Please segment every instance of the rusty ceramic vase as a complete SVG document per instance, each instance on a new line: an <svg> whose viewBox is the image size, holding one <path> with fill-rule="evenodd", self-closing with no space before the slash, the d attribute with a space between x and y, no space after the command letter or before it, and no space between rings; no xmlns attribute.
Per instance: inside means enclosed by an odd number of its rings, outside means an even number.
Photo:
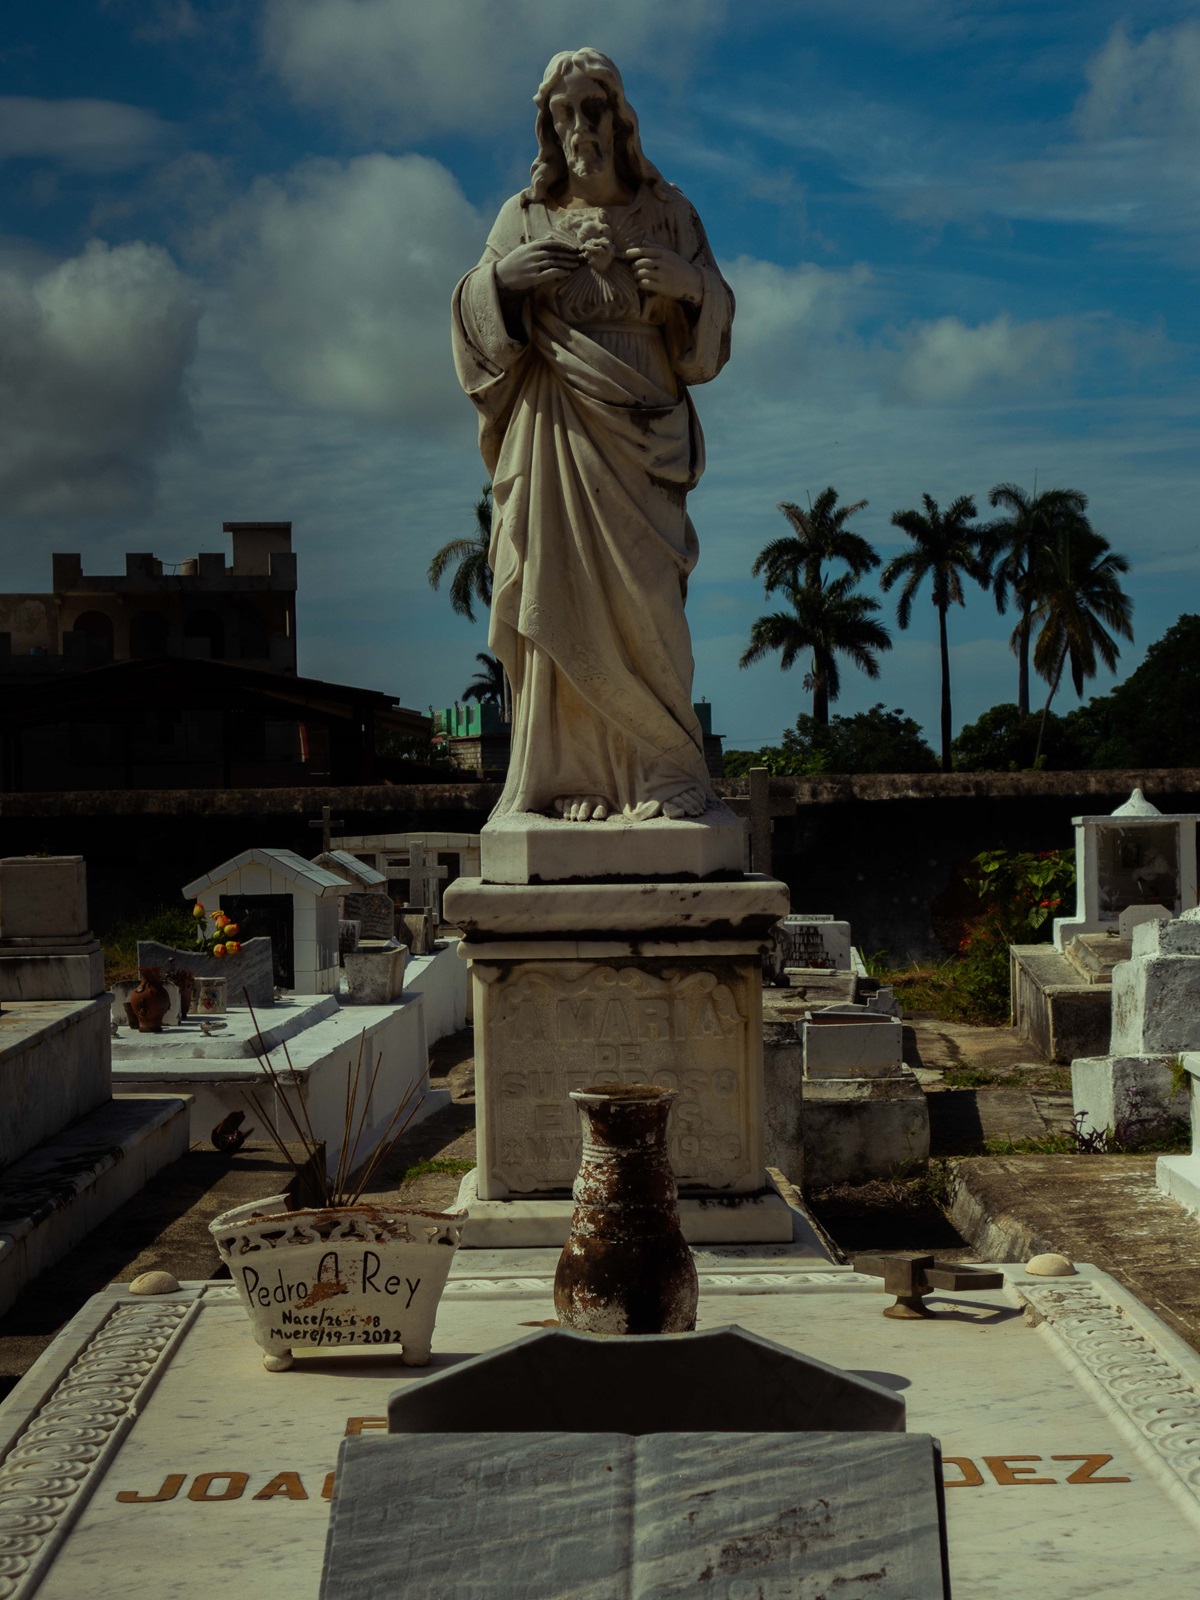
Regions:
<svg viewBox="0 0 1200 1600"><path fill-rule="evenodd" d="M581 1163L573 1189L574 1205L571 1230L556 1269L554 1299L561 1327L598 1334L629 1335L690 1331L696 1326L697 1278L693 1258L679 1226L676 1185L667 1150L667 1124L675 1092L650 1086L605 1084L570 1094L580 1113L583 1140Z"/></svg>
<svg viewBox="0 0 1200 1600"><path fill-rule="evenodd" d="M154 967L138 967L142 982L130 994L126 1007L136 1019L139 1032L161 1032L163 1019L170 1008L170 998L161 977L161 969Z"/></svg>

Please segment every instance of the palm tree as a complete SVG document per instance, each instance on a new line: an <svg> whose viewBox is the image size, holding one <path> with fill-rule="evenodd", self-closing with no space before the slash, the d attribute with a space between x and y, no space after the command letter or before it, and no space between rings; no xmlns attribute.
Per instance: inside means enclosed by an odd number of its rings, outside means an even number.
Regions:
<svg viewBox="0 0 1200 1600"><path fill-rule="evenodd" d="M789 669L802 652L811 651L811 669L804 677L804 688L813 694L813 718L819 725L828 726L830 703L838 698L841 686L838 654L845 655L872 680L880 676L876 652L891 648L890 634L871 614L879 609L878 602L855 591L855 574L847 573L826 585L808 584L787 589L792 611L778 611L759 617L752 626L749 646L738 663L745 668L775 650L781 651L780 669Z"/></svg>
<svg viewBox="0 0 1200 1600"><path fill-rule="evenodd" d="M492 574L488 561L492 515L492 488L486 484L475 507L476 530L472 537L452 539L435 554L428 569L428 580L435 591L452 565L456 565L449 592L452 609L472 622L476 621L473 604L477 600L490 609L492 594Z"/></svg>
<svg viewBox="0 0 1200 1600"><path fill-rule="evenodd" d="M779 537L764 548L754 562L751 574L764 577L768 595L779 588L794 589L806 585L820 588L824 582L823 563L830 560L842 560L857 578L878 565L880 558L869 541L844 526L850 518L866 507L866 500L837 508L838 492L831 486L822 491L806 511L794 503L784 502L778 507L793 528L793 534Z"/></svg>
<svg viewBox="0 0 1200 1600"><path fill-rule="evenodd" d="M1018 710L1028 716L1030 705L1029 667L1032 614L1037 603L1040 566L1066 526L1086 523L1087 497L1078 490L1052 489L1030 495L1017 485L1003 482L988 493L991 506L1005 509L1007 515L988 524L983 533L992 570L991 584L999 613L1005 613L1010 592L1019 616L1009 643L1019 661Z"/></svg>
<svg viewBox="0 0 1200 1600"><path fill-rule="evenodd" d="M1132 641L1132 602L1120 586L1119 575L1129 571L1128 559L1112 550L1110 544L1083 520L1065 525L1046 555L1039 579L1039 596L1031 617L1039 632L1033 650L1034 669L1049 685L1034 762L1039 758L1049 708L1068 660L1076 695L1082 698L1084 683L1097 673L1097 656L1110 671L1114 671L1120 654L1113 633Z"/></svg>
<svg viewBox="0 0 1200 1600"><path fill-rule="evenodd" d="M890 521L909 536L914 545L889 562L881 574L881 585L886 592L902 577L905 581L899 597L897 616L900 627L905 630L910 623L913 603L922 582L930 579L932 601L938 613L941 660L941 759L943 771L951 771L951 705L947 618L950 604L965 605L962 583L964 575L987 587L989 578L986 556L980 547L981 530L967 526L978 515L973 497L960 495L942 514L936 501L924 494L925 513L912 509L894 512Z"/></svg>
<svg viewBox="0 0 1200 1600"><path fill-rule="evenodd" d="M506 681L503 667L495 656L486 651L476 653L475 659L479 666L476 676L462 693L462 701L476 700L480 705L491 703L503 708Z"/></svg>

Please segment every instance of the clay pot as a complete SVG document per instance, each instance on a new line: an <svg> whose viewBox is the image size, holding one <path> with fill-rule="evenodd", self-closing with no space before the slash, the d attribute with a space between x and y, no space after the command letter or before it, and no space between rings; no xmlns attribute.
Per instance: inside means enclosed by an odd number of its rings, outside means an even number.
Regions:
<svg viewBox="0 0 1200 1600"><path fill-rule="evenodd" d="M157 1033L162 1031L162 1021L170 1008L170 998L161 977L161 969L156 967L138 967L142 982L131 993L127 1002L127 1009L136 1019L139 1031Z"/></svg>
<svg viewBox="0 0 1200 1600"><path fill-rule="evenodd" d="M554 1297L561 1327L599 1334L656 1334L694 1330L697 1304L697 1277L693 1259L679 1226L676 1184L668 1157L667 1123L675 1092L646 1085L604 1084L570 1094L581 1116L583 1141L581 1163L573 1190L575 1204L570 1233L556 1270Z"/></svg>

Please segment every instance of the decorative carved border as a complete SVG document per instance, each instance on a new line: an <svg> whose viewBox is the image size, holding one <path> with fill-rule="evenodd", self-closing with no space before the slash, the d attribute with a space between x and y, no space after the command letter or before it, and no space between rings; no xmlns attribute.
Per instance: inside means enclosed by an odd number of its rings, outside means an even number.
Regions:
<svg viewBox="0 0 1200 1600"><path fill-rule="evenodd" d="M862 1274L818 1270L810 1272L780 1272L758 1271L698 1272L698 1283L701 1290L719 1291L752 1288L758 1292L790 1292L839 1288L879 1292L879 1280ZM529 1295L551 1296L553 1292L553 1277L526 1277L494 1278L450 1277L441 1298L450 1299L517 1297Z"/></svg>
<svg viewBox="0 0 1200 1600"><path fill-rule="evenodd" d="M1048 1325L1167 1468L1172 1478L1200 1505L1200 1396L1192 1379L1159 1349L1095 1283L1083 1283L1038 1287L1021 1282L1018 1293Z"/></svg>
<svg viewBox="0 0 1200 1600"><path fill-rule="evenodd" d="M117 1304L107 1321L96 1331L13 1442L0 1465L0 1600L18 1600L32 1593L56 1549L86 1502L103 1456L110 1455L130 1428L164 1351L198 1302L159 1301L131 1305Z"/></svg>

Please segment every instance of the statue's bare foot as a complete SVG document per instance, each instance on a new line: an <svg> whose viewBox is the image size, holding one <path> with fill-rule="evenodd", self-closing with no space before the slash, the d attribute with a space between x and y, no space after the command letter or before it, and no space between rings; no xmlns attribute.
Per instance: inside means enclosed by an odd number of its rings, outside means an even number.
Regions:
<svg viewBox="0 0 1200 1600"><path fill-rule="evenodd" d="M662 814L669 819L677 819L702 815L708 804L707 794L700 787L692 787L662 803Z"/></svg>
<svg viewBox="0 0 1200 1600"><path fill-rule="evenodd" d="M649 799L625 808L625 816L632 821L651 820L660 816L672 820L701 815L708 806L707 792L695 785L666 800Z"/></svg>
<svg viewBox="0 0 1200 1600"><path fill-rule="evenodd" d="M609 814L609 804L602 796L591 795L589 796L570 796L559 798L555 803L555 809L566 821L605 821Z"/></svg>

